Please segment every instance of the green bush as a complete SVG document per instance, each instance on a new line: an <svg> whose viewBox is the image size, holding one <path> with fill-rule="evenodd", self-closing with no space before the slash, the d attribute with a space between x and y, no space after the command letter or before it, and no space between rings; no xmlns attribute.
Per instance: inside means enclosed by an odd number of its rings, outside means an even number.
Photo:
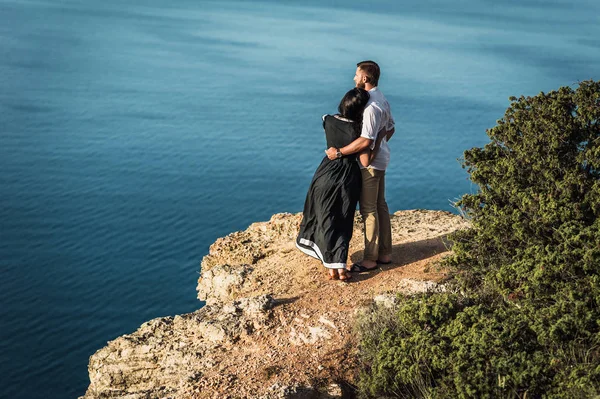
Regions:
<svg viewBox="0 0 600 399"><path fill-rule="evenodd" d="M513 98L503 118L487 132L491 140L484 148L474 148L465 152L464 165L479 188L478 193L463 196L458 205L472 222L473 228L453 234L453 254L444 264L454 272L453 293L433 294L404 299L393 317L381 310L361 321L363 368L359 385L364 396L413 398L595 398L600 392L600 175L600 83L586 80L575 90L568 87L531 97Z"/></svg>

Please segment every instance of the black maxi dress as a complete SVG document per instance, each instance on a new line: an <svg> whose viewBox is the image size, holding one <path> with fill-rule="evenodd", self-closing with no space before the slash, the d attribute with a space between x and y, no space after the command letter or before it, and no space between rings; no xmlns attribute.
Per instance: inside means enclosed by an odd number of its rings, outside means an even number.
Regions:
<svg viewBox="0 0 600 399"><path fill-rule="evenodd" d="M348 255L349 244L352 237L354 217L357 203L359 199L362 182L361 173L355 154L331 161L325 156L314 175L306 197L300 231L296 241L296 246L303 252L320 260L325 267L335 269L345 268ZM328 147L340 148L346 146L359 137L359 133L355 131L353 122L330 115L324 115L323 122Z"/></svg>

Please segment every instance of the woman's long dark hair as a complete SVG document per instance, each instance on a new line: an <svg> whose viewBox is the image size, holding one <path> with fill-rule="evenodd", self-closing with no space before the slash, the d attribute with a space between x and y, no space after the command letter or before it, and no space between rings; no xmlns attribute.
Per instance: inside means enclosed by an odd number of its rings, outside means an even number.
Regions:
<svg viewBox="0 0 600 399"><path fill-rule="evenodd" d="M338 107L338 111L342 117L352 120L354 123L355 130L360 133L364 109L370 97L368 92L361 88L353 88L346 93L342 99Z"/></svg>

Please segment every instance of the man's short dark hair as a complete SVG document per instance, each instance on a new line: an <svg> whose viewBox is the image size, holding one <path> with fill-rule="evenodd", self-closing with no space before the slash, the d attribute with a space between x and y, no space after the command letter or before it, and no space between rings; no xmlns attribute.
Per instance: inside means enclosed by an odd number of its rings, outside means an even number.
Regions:
<svg viewBox="0 0 600 399"><path fill-rule="evenodd" d="M378 82L380 75L380 69L377 63L373 61L368 60L366 61L362 61L357 64L357 66L360 70L364 72L367 77L369 83L373 86L378 86Z"/></svg>

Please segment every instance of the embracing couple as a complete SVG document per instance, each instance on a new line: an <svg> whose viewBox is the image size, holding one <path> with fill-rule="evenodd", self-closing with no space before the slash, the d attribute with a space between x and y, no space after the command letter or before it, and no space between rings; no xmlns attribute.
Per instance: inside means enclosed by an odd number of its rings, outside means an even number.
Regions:
<svg viewBox="0 0 600 399"><path fill-rule="evenodd" d="M377 87L380 74L380 67L373 61L358 62L354 80L356 87L345 94L338 107L338 114L322 116L328 149L314 175L306 197L300 231L295 244L301 251L320 260L327 269L329 278L346 281L351 278L350 272L363 272L375 269L378 264L391 264L392 246L389 210L385 198L385 171L390 159L388 141L394 133L394 122L389 105L383 94ZM354 215L358 201L364 224L364 237L365 247L363 261L347 266L349 245L353 232Z"/></svg>

